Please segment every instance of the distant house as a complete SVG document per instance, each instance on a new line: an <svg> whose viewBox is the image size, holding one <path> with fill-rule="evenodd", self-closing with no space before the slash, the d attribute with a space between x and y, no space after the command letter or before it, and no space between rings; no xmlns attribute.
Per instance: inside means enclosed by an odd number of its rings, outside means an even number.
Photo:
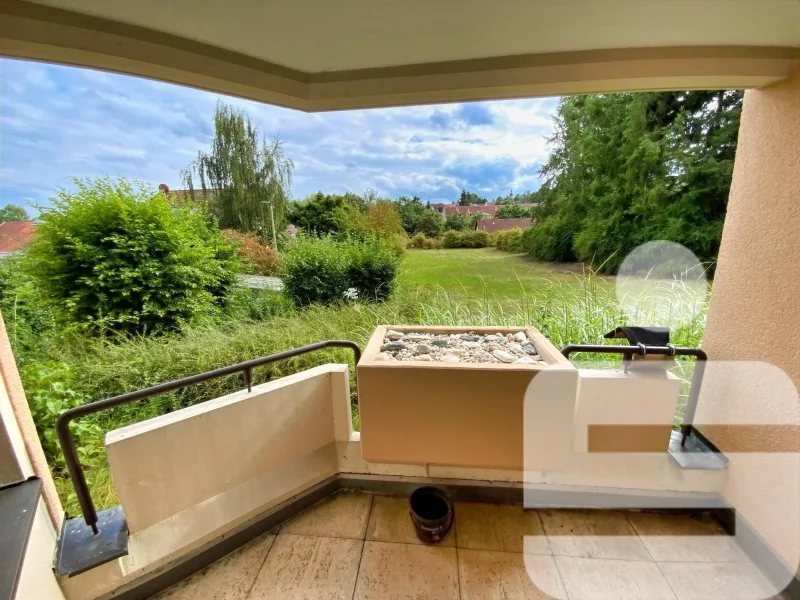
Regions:
<svg viewBox="0 0 800 600"><path fill-rule="evenodd" d="M34 221L30 220L25 221L11 221L0 223L0 258L20 253L26 249L33 240L36 234Z"/></svg>
<svg viewBox="0 0 800 600"><path fill-rule="evenodd" d="M505 205L493 203L488 203L480 205L473 205L463 206L455 204L436 203L431 205L432 208L441 214L446 218L452 214L465 215L473 215L486 214L491 217L495 217L498 211ZM537 205L532 203L521 203L516 205L524 209L528 209Z"/></svg>
<svg viewBox="0 0 800 600"><path fill-rule="evenodd" d="M506 219L482 219L477 222L476 227L476 231L485 231L492 233L499 231L516 228L520 228L525 229L531 224L532 220L531 218L510 218Z"/></svg>
<svg viewBox="0 0 800 600"><path fill-rule="evenodd" d="M195 190L184 189L170 190L168 185L163 183L158 186L159 190L163 192L171 204L176 207L181 207L206 204L213 198L211 189L205 192L201 189L193 189Z"/></svg>

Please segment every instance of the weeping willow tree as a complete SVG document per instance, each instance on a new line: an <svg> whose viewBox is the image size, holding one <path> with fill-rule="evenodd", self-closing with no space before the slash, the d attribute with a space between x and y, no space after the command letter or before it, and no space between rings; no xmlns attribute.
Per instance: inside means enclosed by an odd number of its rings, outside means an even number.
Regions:
<svg viewBox="0 0 800 600"><path fill-rule="evenodd" d="M252 124L246 113L220 102L217 106L214 118L215 134L210 153L200 151L196 160L182 172L182 177L193 198L202 197L222 227L249 233L256 233L269 241L285 224L286 205L291 184L294 162L284 156L282 143L277 137L269 141L262 135L257 126ZM202 190L201 197L196 192L197 182Z"/></svg>

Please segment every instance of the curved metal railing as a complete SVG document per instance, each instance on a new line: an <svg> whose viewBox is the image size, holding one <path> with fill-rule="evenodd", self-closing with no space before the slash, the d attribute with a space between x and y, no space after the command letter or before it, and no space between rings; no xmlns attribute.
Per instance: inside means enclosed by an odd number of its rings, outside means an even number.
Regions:
<svg viewBox="0 0 800 600"><path fill-rule="evenodd" d="M361 350L355 342L343 340L328 340L312 344L191 376L79 406L66 411L57 418L55 429L85 522L96 535L99 531L97 526L98 518L69 425L74 420L81 417L190 386L213 379L237 373L243 373L248 390L252 390L252 370L257 367L322 349L339 347L352 349L354 356L354 364L357 365L361 356Z"/></svg>

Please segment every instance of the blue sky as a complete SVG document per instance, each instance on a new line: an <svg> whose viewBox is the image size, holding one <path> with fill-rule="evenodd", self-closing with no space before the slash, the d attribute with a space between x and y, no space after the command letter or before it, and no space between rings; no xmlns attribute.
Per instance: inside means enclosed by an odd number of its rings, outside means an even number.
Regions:
<svg viewBox="0 0 800 600"><path fill-rule="evenodd" d="M152 184L166 183L172 188L181 187L179 172L202 150L208 150L213 134L212 117L218 99L244 109L269 137L278 134L284 142L286 155L296 163L292 196L300 198L319 190L331 193L363 192L369 187L388 197L416 194L428 201L455 201L464 187L489 198L540 187L536 171L549 154L545 139L551 135L556 98L456 104L309 114L168 84L109 73L0 58L0 206L10 202L28 207L45 203L57 188L70 187L70 178L122 175Z"/></svg>

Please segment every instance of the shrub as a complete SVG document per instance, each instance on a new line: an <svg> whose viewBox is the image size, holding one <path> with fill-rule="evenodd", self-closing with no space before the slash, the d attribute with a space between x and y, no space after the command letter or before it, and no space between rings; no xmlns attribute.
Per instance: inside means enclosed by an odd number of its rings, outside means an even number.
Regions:
<svg viewBox="0 0 800 600"><path fill-rule="evenodd" d="M420 249L424 247L425 242L427 238L424 234L420 232L421 233L417 233L409 240L408 245L409 248L413 248Z"/></svg>
<svg viewBox="0 0 800 600"><path fill-rule="evenodd" d="M496 249L508 252L522 252L521 243L523 230L520 228L513 228L511 229L503 230L499 231L494 234L494 244Z"/></svg>
<svg viewBox="0 0 800 600"><path fill-rule="evenodd" d="M487 231L462 231L460 232L451 230L446 232L442 238L442 244L444 248L481 248L490 246L492 243L492 237Z"/></svg>
<svg viewBox="0 0 800 600"><path fill-rule="evenodd" d="M361 239L336 240L330 237L300 239L286 255L282 264L285 292L297 306L307 306L313 303L330 304L341 302L350 297L350 290L354 289L359 299L370 301L382 301L389 297L393 289L401 257L391 240L368 237Z"/></svg>
<svg viewBox="0 0 800 600"><path fill-rule="evenodd" d="M284 256L281 267L285 292L297 306L306 306L313 303L329 304L342 301L348 288L349 242L338 242L329 236L317 238L313 237L300 237L290 250Z"/></svg>
<svg viewBox="0 0 800 600"><path fill-rule="evenodd" d="M264 276L277 274L279 269L280 261L276 252L262 241L260 237L255 234L245 234L231 229L227 229L222 231L226 238L233 241L236 245L239 256L250 266L253 273Z"/></svg>
<svg viewBox="0 0 800 600"><path fill-rule="evenodd" d="M445 219L444 228L449 231L450 229L458 231L469 230L474 230L477 219L477 216L465 215L461 215L456 213L452 213Z"/></svg>
<svg viewBox="0 0 800 600"><path fill-rule="evenodd" d="M105 178L93 180L74 180L77 189L73 194L62 190L52 200L53 208L42 208L36 238L27 252L25 268L34 278L43 298L68 319L91 328L107 328L136 333L173 329L214 307L214 301L221 301L235 283L235 273L241 268L235 247L197 210L171 208L162 193L155 194L140 183L135 187L122 178L115 181Z"/></svg>
<svg viewBox="0 0 800 600"><path fill-rule="evenodd" d="M349 261L347 272L348 282L348 289L355 288L359 300L370 301L385 301L392 293L400 261L400 257L394 250L393 246L385 241L373 238L359 243L351 243Z"/></svg>
<svg viewBox="0 0 800 600"><path fill-rule="evenodd" d="M442 241L438 239L426 237L423 233L416 233L408 243L408 247L419 249L437 249L442 247Z"/></svg>
<svg viewBox="0 0 800 600"><path fill-rule="evenodd" d="M416 225L415 233L422 233L428 237L436 238L441 234L444 222L443 219L439 213L432 209L427 209L426 211L419 220Z"/></svg>

